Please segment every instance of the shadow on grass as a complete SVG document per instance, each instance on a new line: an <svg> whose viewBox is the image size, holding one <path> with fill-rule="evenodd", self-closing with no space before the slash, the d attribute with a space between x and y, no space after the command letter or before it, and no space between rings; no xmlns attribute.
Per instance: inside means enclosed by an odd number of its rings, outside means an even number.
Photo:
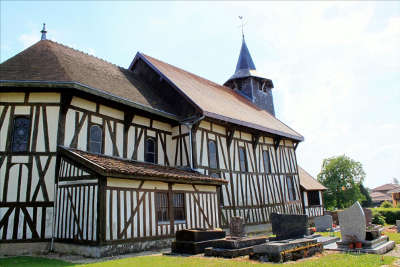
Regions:
<svg viewBox="0 0 400 267"><path fill-rule="evenodd" d="M37 257L25 256L17 256L19 257L0 258L0 267L12 266L15 267L37 267L52 266L56 267L63 266L75 266L75 264L55 259L50 259Z"/></svg>

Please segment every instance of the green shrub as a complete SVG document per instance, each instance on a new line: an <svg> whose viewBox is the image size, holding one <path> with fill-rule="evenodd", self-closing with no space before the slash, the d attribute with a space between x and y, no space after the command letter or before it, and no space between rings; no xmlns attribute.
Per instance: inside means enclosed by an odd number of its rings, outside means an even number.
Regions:
<svg viewBox="0 0 400 267"><path fill-rule="evenodd" d="M385 217L381 215L378 213L374 215L372 219L372 223L375 224L384 225L385 223Z"/></svg>
<svg viewBox="0 0 400 267"><path fill-rule="evenodd" d="M384 201L380 206L380 208L393 208L393 204L392 203L388 201Z"/></svg>
<svg viewBox="0 0 400 267"><path fill-rule="evenodd" d="M396 220L400 220L400 208L372 208L373 216L374 217L378 214L384 217L385 220L387 224L396 224Z"/></svg>

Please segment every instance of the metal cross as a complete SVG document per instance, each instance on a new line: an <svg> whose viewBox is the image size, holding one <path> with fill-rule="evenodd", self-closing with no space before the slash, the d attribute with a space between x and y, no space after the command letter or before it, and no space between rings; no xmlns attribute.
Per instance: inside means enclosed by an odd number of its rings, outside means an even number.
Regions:
<svg viewBox="0 0 400 267"><path fill-rule="evenodd" d="M242 31L242 36L244 39L244 26L248 23L244 23L243 20L243 16L238 16L241 22L241 25L238 27L241 27Z"/></svg>

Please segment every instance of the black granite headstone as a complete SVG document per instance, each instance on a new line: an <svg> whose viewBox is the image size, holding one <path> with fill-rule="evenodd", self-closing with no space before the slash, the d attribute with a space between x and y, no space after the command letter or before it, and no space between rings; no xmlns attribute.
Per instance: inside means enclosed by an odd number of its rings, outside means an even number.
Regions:
<svg viewBox="0 0 400 267"><path fill-rule="evenodd" d="M272 231L276 236L276 240L290 239L297 238L301 238L307 235L308 219L308 215L302 215L282 214L272 213L270 217L272 225Z"/></svg>

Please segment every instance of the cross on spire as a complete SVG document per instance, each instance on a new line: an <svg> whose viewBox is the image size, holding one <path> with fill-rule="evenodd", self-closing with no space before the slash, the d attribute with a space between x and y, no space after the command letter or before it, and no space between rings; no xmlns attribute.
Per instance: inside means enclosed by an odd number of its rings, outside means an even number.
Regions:
<svg viewBox="0 0 400 267"><path fill-rule="evenodd" d="M47 30L46 32L45 25L47 24L43 23L43 29L41 31L42 35L41 36L41 40L46 40L46 36Z"/></svg>
<svg viewBox="0 0 400 267"><path fill-rule="evenodd" d="M241 25L240 25L242 32L242 37L244 40L244 27L246 23L244 23L243 18L243 16L238 16L241 22Z"/></svg>

